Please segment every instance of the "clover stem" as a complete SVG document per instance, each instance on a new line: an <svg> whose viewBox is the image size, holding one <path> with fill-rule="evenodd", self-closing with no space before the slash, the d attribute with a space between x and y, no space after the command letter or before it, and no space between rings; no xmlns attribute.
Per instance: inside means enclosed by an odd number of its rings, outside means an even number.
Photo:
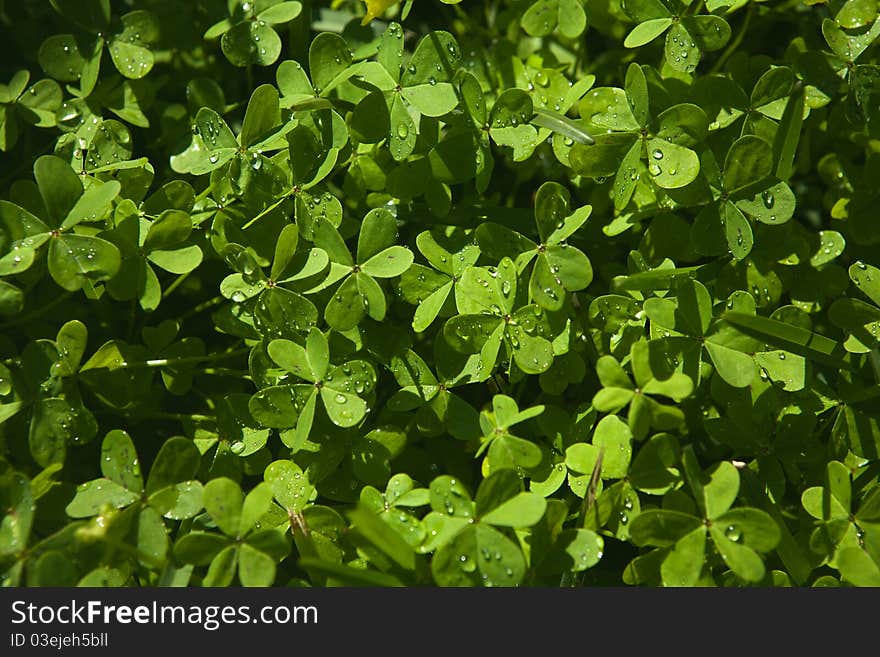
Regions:
<svg viewBox="0 0 880 657"><path fill-rule="evenodd" d="M703 6L704 4L704 0L700 0L694 3L686 9L684 15L696 15Z"/></svg>
<svg viewBox="0 0 880 657"><path fill-rule="evenodd" d="M201 370L202 374L221 376L229 376L236 377L243 380L251 380L250 374L247 370L219 367L205 368Z"/></svg>
<svg viewBox="0 0 880 657"><path fill-rule="evenodd" d="M288 24L288 45L291 55L291 59L303 63L308 63L308 46L311 41L312 0L301 0L301 10L299 16Z"/></svg>
<svg viewBox="0 0 880 657"><path fill-rule="evenodd" d="M196 202L200 201L206 198L214 189L216 183L211 182L194 198Z"/></svg>
<svg viewBox="0 0 880 657"><path fill-rule="evenodd" d="M11 327L26 323L46 313L50 310L70 297L74 293L70 292L65 292L55 297L49 302L43 306L29 313L17 317L4 323L0 324L0 330L4 330Z"/></svg>
<svg viewBox="0 0 880 657"><path fill-rule="evenodd" d="M880 348L875 347L870 351L868 358L876 381L880 384Z"/></svg>
<svg viewBox="0 0 880 657"><path fill-rule="evenodd" d="M222 295L218 295L199 304L179 317L178 316L178 321L182 322L184 320L190 317L222 303L226 300Z"/></svg>
<svg viewBox="0 0 880 657"><path fill-rule="evenodd" d="M170 420L185 421L208 422L215 420L215 416L202 414L190 413L178 413L154 411L149 413L135 414L126 411L109 408L93 409L94 415L113 415L122 416L134 422L149 420Z"/></svg>
<svg viewBox="0 0 880 657"><path fill-rule="evenodd" d="M178 276L171 285L163 291L162 296L163 299L168 297L177 287L179 287L194 270L189 271L191 272L187 272Z"/></svg>
<svg viewBox="0 0 880 657"><path fill-rule="evenodd" d="M124 362L116 367L118 369L136 369L154 367L160 367L175 366L190 363L196 363L220 360L250 353L251 347L243 347L232 351L196 356L173 358L169 358L149 359L144 361L130 362Z"/></svg>
<svg viewBox="0 0 880 657"><path fill-rule="evenodd" d="M127 335L128 342L131 342L135 337L135 319L137 315L137 300L133 297L129 302L129 313Z"/></svg>
<svg viewBox="0 0 880 657"><path fill-rule="evenodd" d="M248 228L264 216L268 214L283 203L290 195L286 193L272 204L251 219L242 226L242 231Z"/></svg>
<svg viewBox="0 0 880 657"><path fill-rule="evenodd" d="M746 34L754 12L754 3L750 2L746 11L740 30L713 66L709 72L713 74L718 72L726 62L729 57L739 48Z"/></svg>

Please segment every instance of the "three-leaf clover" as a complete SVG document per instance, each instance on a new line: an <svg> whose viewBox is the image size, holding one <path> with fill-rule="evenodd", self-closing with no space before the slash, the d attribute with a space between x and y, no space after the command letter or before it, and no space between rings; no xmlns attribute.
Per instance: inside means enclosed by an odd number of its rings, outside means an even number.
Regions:
<svg viewBox="0 0 880 657"><path fill-rule="evenodd" d="M791 68L784 66L768 68L757 80L748 94L741 85L751 83L751 80L740 80L736 68L730 76L716 74L698 78L694 83L693 97L706 112L710 119L709 129L713 131L735 126L743 119L738 128L742 135L755 134L769 141L774 139L778 124L782 117L793 90L795 78Z"/></svg>
<svg viewBox="0 0 880 657"><path fill-rule="evenodd" d="M369 410L368 398L376 385L376 374L371 364L362 360L352 360L331 368L327 337L316 327L311 328L304 347L288 339L273 339L268 346L268 354L278 367L309 383L285 384L263 388L252 397L249 406L253 417L268 427L286 428L295 427L294 443L300 443L307 438L314 420L318 399L332 422L341 427L351 427L359 423Z"/></svg>
<svg viewBox="0 0 880 657"><path fill-rule="evenodd" d="M556 182L546 182L538 189L535 199L535 220L540 243L536 243L522 235L502 225L490 222L483 223L477 228L476 235L483 252L500 257L507 256L514 259L517 271L521 272L534 260L529 281L529 298L543 308L552 311L562 308L567 292L574 292L586 288L592 280L593 272L589 259L582 251L568 244L566 240L582 227L591 214L592 207L588 205L581 207L569 214L570 194L566 188Z"/></svg>
<svg viewBox="0 0 880 657"><path fill-rule="evenodd" d="M430 494L428 489L417 487L411 477L403 472L389 478L384 494L372 486L365 486L361 491L360 500L363 505L375 513L392 527L409 543L414 547L419 547L426 538L427 532L422 521L409 510L430 504Z"/></svg>
<svg viewBox="0 0 880 657"><path fill-rule="evenodd" d="M39 157L34 164L34 173L41 203L29 203L27 208L8 201L0 201L0 224L9 236L10 248L0 259L0 275L7 276L21 273L30 268L42 246L49 242L47 258L49 273L58 285L68 291L93 290L95 283L111 279L119 269L121 260L118 248L107 240L73 230L81 223L102 220L120 191L120 185L117 181L101 182L90 178L88 188L65 161L55 156L48 155Z"/></svg>
<svg viewBox="0 0 880 657"><path fill-rule="evenodd" d="M412 251L396 243L397 223L392 213L383 208L376 208L367 213L363 220L358 237L356 258L353 258L336 227L326 218L319 217L314 226L314 243L326 252L330 260L330 270L326 279L311 292L327 288L342 280L331 296L325 308L324 316L329 326L339 331L345 331L356 327L365 315L377 321L384 320L387 309L387 301L383 290L376 279L392 278L400 275L410 267L414 258Z"/></svg>
<svg viewBox="0 0 880 657"><path fill-rule="evenodd" d="M656 115L652 115L648 82L642 67L634 63L627 68L624 88L610 87L595 88L584 97L579 106L580 112L598 132L595 145L575 144L570 153L571 166L582 175L594 177L614 176L614 208L621 211L631 200L645 169L656 186L665 189L678 189L686 186L695 180L700 170L700 157L692 148L704 140L708 132L708 117L699 106L689 103L680 103L668 107Z"/></svg>
<svg viewBox="0 0 880 657"><path fill-rule="evenodd" d="M462 440L474 438L479 432L478 415L474 408L460 396L453 393L451 389L471 382L467 366L455 376L449 375L448 368L437 366L437 377L420 356L409 348L391 356L390 369L401 388L388 399L388 408L397 412L415 412L415 422L420 431L433 436L444 428L453 436ZM454 360L441 339L435 342L435 362Z"/></svg>
<svg viewBox="0 0 880 657"><path fill-rule="evenodd" d="M757 135L745 135L733 143L727 151L722 170L705 164L710 156L705 154L702 172L708 184L713 200L700 211L694 222L692 240L698 253L717 255L729 253L738 261L745 259L751 251L754 244L753 229L748 217L766 225L778 225L787 222L793 215L796 203L795 196L788 184L774 176L774 155L772 145Z"/></svg>
<svg viewBox="0 0 880 657"><path fill-rule="evenodd" d="M185 151L172 157L171 164L177 172L198 175L209 173L232 162L236 167L228 170L239 189L246 189L254 179L269 177L273 178L267 186L271 189L274 181L274 167L264 152L283 149L289 145L284 135L295 126L293 120L282 124L278 90L272 85L264 84L254 90L249 100L240 132L237 138L226 122L214 109L202 106L195 118L191 144Z"/></svg>
<svg viewBox="0 0 880 657"><path fill-rule="evenodd" d="M491 410L484 410L480 415L480 424L483 434L480 445L475 456L480 457L485 451L490 473L505 468L519 468L528 469L536 467L541 461L542 453L539 447L531 441L515 436L511 431L511 427L543 414L544 405L533 406L520 411L516 401L507 395L494 395Z"/></svg>
<svg viewBox="0 0 880 657"><path fill-rule="evenodd" d="M644 510L630 523L629 533L636 545L648 545L660 548L659 567L661 581L667 586L693 586L699 581L705 563L708 537L728 567L738 576L748 582L760 582L765 574L765 565L759 554L774 550L782 535L774 520L765 511L747 507L731 508L739 493L740 477L736 468L729 461L722 461L705 471L701 470L692 451L689 447L684 451L682 459L687 479L696 500L696 509L691 511L669 508Z"/></svg>
<svg viewBox="0 0 880 657"><path fill-rule="evenodd" d="M269 513L273 505L273 491L269 484L261 482L244 495L238 483L225 476L210 480L204 487L203 496L204 507L211 520L222 533L194 530L182 536L174 545L174 555L179 561L196 565L209 565L208 570L202 582L203 586L229 586L236 575L243 586L270 586L275 580L276 566L289 552L289 541L278 528L261 529L261 519Z"/></svg>
<svg viewBox="0 0 880 657"><path fill-rule="evenodd" d="M438 316L449 316L455 313L454 299L459 295L462 275L467 268L476 264L480 254L479 248L473 241L473 232L449 226L442 229L434 229L420 233L416 239L416 246L434 269L415 263L401 275L399 289L404 300L418 304L412 322L413 330L420 333L428 329Z"/></svg>
<svg viewBox="0 0 880 657"><path fill-rule="evenodd" d="M497 267L469 267L461 277L460 314L448 319L443 328L444 339L456 350L466 354L480 353L483 380L489 376L497 363L503 344L518 367L525 373L537 374L547 370L553 361L555 345L548 339L552 331L546 312L537 304L525 305L516 310L517 284L516 267L510 258L505 257Z"/></svg>
<svg viewBox="0 0 880 657"><path fill-rule="evenodd" d="M436 549L431 564L431 571L436 583L442 586L517 586L526 576L527 564L520 548L503 530L510 528L524 528L533 526L541 520L547 507L547 501L538 494L523 491L521 478L513 470L503 469L492 473L481 482L474 502L461 482L447 475L435 478L429 486L431 511L423 521L429 532L428 543L421 548L425 551Z"/></svg>
<svg viewBox="0 0 880 657"><path fill-rule="evenodd" d="M115 299L124 300L136 298L144 310L155 310L161 301L162 287L154 267L178 275L189 273L202 263L203 254L199 245L190 243L193 224L190 213L191 203L186 203L184 191L182 207L161 207L172 190L164 189L158 191L139 208L128 198L117 204L113 217L113 227L101 235L117 246L121 255L120 271L107 284L108 293Z"/></svg>
<svg viewBox="0 0 880 657"><path fill-rule="evenodd" d="M83 2L75 0L53 0L52 4L63 16L80 27L93 38L83 39L71 33L50 36L41 45L38 54L38 60L46 73L59 81L72 82L79 80L81 96L86 97L92 93L98 80L103 53L106 48L115 67L123 77L130 79L142 79L152 70L155 60L151 46L158 41L160 34L159 22L153 13L145 10L135 10L120 16L119 23L111 21L110 3L102 0Z"/></svg>
<svg viewBox="0 0 880 657"><path fill-rule="evenodd" d="M713 364L719 376L734 387L745 387L751 383L756 373L755 359L748 353L757 351L755 340L744 335L722 319L714 317L712 298L703 283L686 277L677 283L675 296L667 298L653 297L644 302L644 311L651 321L652 336L668 347L670 354L681 354L680 366L696 386L700 383L704 349ZM728 302L731 309L735 307L754 313L754 300L746 293L734 293Z"/></svg>
<svg viewBox="0 0 880 657"><path fill-rule="evenodd" d="M668 3L664 0L627 0L620 4L630 18L639 24L629 32L624 41L624 47L635 48L648 44L666 32L665 49L665 57L668 65L675 70L690 73L696 69L703 52L717 50L723 47L731 37L730 25L722 18L714 15L686 15L689 3L673 1ZM669 4L673 4L677 9L670 9Z"/></svg>
<svg viewBox="0 0 880 657"><path fill-rule="evenodd" d="M684 414L678 407L662 404L654 399L652 395L660 395L678 402L690 395L693 390L693 383L687 375L680 372L663 372L651 363L650 344L646 341L638 341L631 346L629 360L633 375L634 383L614 356L606 355L600 357L596 364L597 375L603 387L593 396L592 405L598 412L617 413L629 404L628 424L637 440L646 436L650 427L661 431L675 429L684 422Z"/></svg>
<svg viewBox="0 0 880 657"><path fill-rule="evenodd" d="M122 430L112 430L106 434L102 443L100 467L103 476L81 484L66 508L66 513L73 518L93 517L104 512L106 507L121 509L133 506L138 509L135 524L137 528L137 544L139 551L158 560L163 560L168 548L167 531L162 519L181 520L194 517L202 510L203 485L195 478L201 457L198 449L191 440L181 437L171 438L163 444L151 467L145 485L135 446L130 436Z"/></svg>
<svg viewBox="0 0 880 657"><path fill-rule="evenodd" d="M253 252L235 243L228 244L223 251L225 258L237 271L225 277L220 284L221 294L235 303L245 305L253 315L254 324L265 336L278 337L295 337L305 335L311 327L316 325L318 317L317 309L306 297L291 288L299 282L307 284L317 279L327 268L329 260L325 251L319 248L299 249L299 230L296 224L287 224L279 233L268 277L259 265Z"/></svg>
<svg viewBox="0 0 880 657"><path fill-rule="evenodd" d="M454 37L446 31L434 31L422 38L409 60L404 64L403 29L398 23L390 23L380 41L376 65L361 65L356 71L363 85L373 90L367 101L359 103L352 118L353 125L359 127L362 136L373 135L365 141L378 141L378 131L387 126L382 136L387 137L389 150L395 161L403 160L415 150L421 117L438 117L448 114L458 105L459 100L451 80L460 60L460 49Z"/></svg>
<svg viewBox="0 0 880 657"><path fill-rule="evenodd" d="M115 429L107 433L101 445L101 477L80 484L74 497L66 507L67 514L72 518L86 518L97 515L108 505L118 510L140 502L141 512L176 520L192 518L202 510L202 484L195 478L201 456L194 442L179 435L164 442L152 464L145 485L135 444L126 432ZM149 522L155 524L155 520L150 517Z"/></svg>
<svg viewBox="0 0 880 657"><path fill-rule="evenodd" d="M801 494L801 503L809 515L817 521L809 542L816 553L829 555L828 560L829 565L840 568L842 573L848 569L847 561L862 561L861 557L847 552L853 549L861 551L867 548L866 542L870 541L874 560L879 556L876 552L880 529L878 507L880 500L875 491L864 498L857 511L853 511L854 495L851 469L839 461L829 461L826 466L823 485L808 488ZM838 563L842 557L845 563Z"/></svg>
<svg viewBox="0 0 880 657"><path fill-rule="evenodd" d="M52 127L56 125L56 112L61 104L62 94L60 87L54 80L42 79L27 88L30 77L29 70L18 70L7 84L0 84L0 151L9 151L16 145L19 134L19 123L29 124L41 127Z"/></svg>
<svg viewBox="0 0 880 657"><path fill-rule="evenodd" d="M268 66L275 62L281 53L282 45L281 39L272 26L286 23L296 18L302 12L302 3L294 1L266 0L241 0L243 1L230 3L230 16L219 21L209 28L203 36L208 41L221 37L221 50L229 62L238 67L243 67L254 64L262 66Z"/></svg>

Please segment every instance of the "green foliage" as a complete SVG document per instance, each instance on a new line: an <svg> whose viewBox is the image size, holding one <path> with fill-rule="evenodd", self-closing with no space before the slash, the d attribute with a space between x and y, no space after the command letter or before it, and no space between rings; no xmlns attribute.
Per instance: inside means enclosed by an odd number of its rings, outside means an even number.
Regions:
<svg viewBox="0 0 880 657"><path fill-rule="evenodd" d="M880 15L875 1L497 0L478 12L456 2L360 2L52 0L48 3L4 3L0 21L10 51L0 70L0 509L0 583L29 586L665 586L880 586L880 266L876 225L880 145Z"/></svg>

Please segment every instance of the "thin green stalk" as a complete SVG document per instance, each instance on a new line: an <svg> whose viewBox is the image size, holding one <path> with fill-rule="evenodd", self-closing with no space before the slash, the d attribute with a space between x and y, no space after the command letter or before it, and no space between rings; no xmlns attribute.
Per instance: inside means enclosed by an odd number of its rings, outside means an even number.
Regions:
<svg viewBox="0 0 880 657"><path fill-rule="evenodd" d="M134 413L129 410L119 410L111 408L102 408L91 411L96 415L109 415L125 417L134 422L149 420L168 420L206 422L211 422L215 420L215 416L211 415L192 413L178 413L155 411L144 413Z"/></svg>
<svg viewBox="0 0 880 657"><path fill-rule="evenodd" d="M312 5L312 0L301 0L302 9L300 14L297 18L290 22L288 29L288 44L289 58L301 63L307 70L308 62L308 51L311 39Z"/></svg>
<svg viewBox="0 0 880 657"><path fill-rule="evenodd" d="M742 43L748 30L754 11L755 3L750 3L748 7L740 29L734 38L713 66L709 73L717 73L723 66L729 57L733 55Z"/></svg>
<svg viewBox="0 0 880 657"><path fill-rule="evenodd" d="M162 296L163 299L166 298L176 290L186 279L194 270L179 275L171 285L163 291Z"/></svg>
<svg viewBox="0 0 880 657"><path fill-rule="evenodd" d="M0 330L3 330L27 323L51 310L55 307L69 298L73 292L65 292L55 297L49 302L43 306L28 313L17 317L4 323L0 324Z"/></svg>
<svg viewBox="0 0 880 657"><path fill-rule="evenodd" d="M182 323L185 320L204 311L222 303L226 300L222 295L218 295L196 306L179 317L178 316L178 321Z"/></svg>
<svg viewBox="0 0 880 657"><path fill-rule="evenodd" d="M239 378L243 380L251 380L251 376L247 370L219 367L214 368L205 368L199 371L202 374L221 376L229 376Z"/></svg>
<svg viewBox="0 0 880 657"><path fill-rule="evenodd" d="M116 369L137 369L155 367L173 367L185 364L193 363L209 362L238 356L248 354L252 348L244 347L236 350L227 352L197 356L174 358L169 358L151 359L143 361L131 362L126 361L118 365Z"/></svg>

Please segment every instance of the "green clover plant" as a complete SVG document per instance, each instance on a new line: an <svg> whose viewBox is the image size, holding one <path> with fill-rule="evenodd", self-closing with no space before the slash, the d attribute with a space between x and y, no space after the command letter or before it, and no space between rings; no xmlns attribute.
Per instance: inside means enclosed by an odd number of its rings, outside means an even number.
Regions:
<svg viewBox="0 0 880 657"><path fill-rule="evenodd" d="M880 385L880 236L875 219L880 193L880 15L874 0L775 3L758 0L487 1L480 11L456 2L214 0L53 0L2 5L0 25L8 44L0 102L0 584L7 586L513 587L662 586L876 586L880 580Z"/></svg>

